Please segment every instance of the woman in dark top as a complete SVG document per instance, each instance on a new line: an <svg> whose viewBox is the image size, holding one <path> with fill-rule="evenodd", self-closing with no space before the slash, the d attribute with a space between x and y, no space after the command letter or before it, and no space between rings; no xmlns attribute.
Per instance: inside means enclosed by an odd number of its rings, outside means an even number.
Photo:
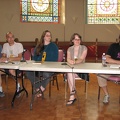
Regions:
<svg viewBox="0 0 120 120"><path fill-rule="evenodd" d="M36 47L34 53L34 58L32 58L36 61L58 61L58 48L52 41L51 43L52 39L52 36L50 31L46 30L47 31L44 31L42 35L39 43ZM36 90L37 90L41 89L42 91L42 93L45 89L50 80L50 76L54 73L50 72L39 72L39 75L42 75L43 79L45 78L49 78L48 79L42 80L42 81L35 84L35 86ZM33 85L34 83L34 72L29 71L29 72L26 73L26 74L28 78L31 82ZM42 94L37 94L37 97L40 97L41 95ZM36 76L35 81L39 80Z"/></svg>

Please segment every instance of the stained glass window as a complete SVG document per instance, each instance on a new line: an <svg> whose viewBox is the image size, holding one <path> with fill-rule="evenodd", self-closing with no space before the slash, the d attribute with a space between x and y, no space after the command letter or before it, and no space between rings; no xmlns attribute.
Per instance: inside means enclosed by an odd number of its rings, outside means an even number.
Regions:
<svg viewBox="0 0 120 120"><path fill-rule="evenodd" d="M90 24L120 24L120 0L87 0L87 23Z"/></svg>
<svg viewBox="0 0 120 120"><path fill-rule="evenodd" d="M59 6L60 8L59 0L20 0L20 21L23 22L41 22L50 23L48 22L52 23L50 22L55 23L59 23L60 18L59 13Z"/></svg>

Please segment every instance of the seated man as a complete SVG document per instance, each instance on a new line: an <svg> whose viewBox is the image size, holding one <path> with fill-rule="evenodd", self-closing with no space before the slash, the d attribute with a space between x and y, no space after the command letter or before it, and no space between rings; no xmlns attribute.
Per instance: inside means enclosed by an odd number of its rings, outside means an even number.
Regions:
<svg viewBox="0 0 120 120"><path fill-rule="evenodd" d="M107 63L116 64L120 64L120 42L118 43L113 43L109 48L106 54L106 61ZM99 86L103 89L103 91L105 94L103 101L103 103L108 103L109 101L109 96L110 98L107 88L107 80L103 78L104 77L107 78L111 75L101 75L99 76L99 73L97 77L98 78L98 82ZM100 76L101 76L102 76L101 78Z"/></svg>
<svg viewBox="0 0 120 120"><path fill-rule="evenodd" d="M14 37L13 33L9 32L6 34L7 43L4 44L3 47L1 54L2 52L2 57L0 58L0 62L11 61L20 61L22 59L23 45L21 43L17 43L14 41ZM2 83L0 78L0 88L1 92L0 93L0 97L3 97L4 96L4 92L2 90L2 86L1 85ZM15 70L6 70L7 73L8 71L11 75L15 76Z"/></svg>

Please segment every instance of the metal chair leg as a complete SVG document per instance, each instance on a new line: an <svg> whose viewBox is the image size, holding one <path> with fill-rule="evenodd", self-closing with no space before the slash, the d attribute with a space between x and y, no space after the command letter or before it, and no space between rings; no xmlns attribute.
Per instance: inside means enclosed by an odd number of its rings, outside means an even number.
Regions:
<svg viewBox="0 0 120 120"><path fill-rule="evenodd" d="M87 74L85 74L85 88L86 100L87 98L87 93L88 83L89 81L87 79Z"/></svg>
<svg viewBox="0 0 120 120"><path fill-rule="evenodd" d="M119 105L120 103L120 84L119 86Z"/></svg>
<svg viewBox="0 0 120 120"><path fill-rule="evenodd" d="M101 88L99 86L98 93L98 101L100 98L100 90Z"/></svg>
<svg viewBox="0 0 120 120"><path fill-rule="evenodd" d="M56 75L56 80L57 90L59 90L58 81L57 77Z"/></svg>
<svg viewBox="0 0 120 120"><path fill-rule="evenodd" d="M49 97L51 97L51 81L53 85L54 85L54 80L56 80L57 90L59 90L58 82L57 78L57 74L56 76L53 76L52 80L50 80L49 85Z"/></svg>
<svg viewBox="0 0 120 120"><path fill-rule="evenodd" d="M85 88L86 100L87 98L87 93L88 85L88 81L85 81Z"/></svg>
<svg viewBox="0 0 120 120"><path fill-rule="evenodd" d="M67 75L65 74L62 76L64 77L65 87L65 101L67 98L67 90L68 86L67 85Z"/></svg>
<svg viewBox="0 0 120 120"><path fill-rule="evenodd" d="M49 97L51 97L51 81L50 79L49 86Z"/></svg>
<svg viewBox="0 0 120 120"><path fill-rule="evenodd" d="M86 79L85 81L85 90L84 90L86 94Z"/></svg>
<svg viewBox="0 0 120 120"><path fill-rule="evenodd" d="M7 91L8 89L8 75L5 75L5 80Z"/></svg>

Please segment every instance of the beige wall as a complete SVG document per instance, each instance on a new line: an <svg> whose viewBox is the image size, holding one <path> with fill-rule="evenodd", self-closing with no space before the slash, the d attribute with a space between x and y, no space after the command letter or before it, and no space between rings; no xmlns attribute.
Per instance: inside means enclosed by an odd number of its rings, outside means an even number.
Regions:
<svg viewBox="0 0 120 120"><path fill-rule="evenodd" d="M11 31L15 34L15 37L18 37L20 41L35 41L33 40L37 37L40 38L41 33L45 30L47 29L51 31L53 35L53 41L54 41L56 37L61 41L69 41L70 37L74 32L78 32L82 36L84 41L95 41L95 40L97 37L99 41L108 42L106 41L110 42L115 41L118 37L120 33L120 25L89 25L85 24L85 1L87 0L65 0L65 25L63 24L50 24L32 23L21 23L19 14L20 14L19 0L0 0L0 41L4 41L5 39L5 34L6 32Z"/></svg>

